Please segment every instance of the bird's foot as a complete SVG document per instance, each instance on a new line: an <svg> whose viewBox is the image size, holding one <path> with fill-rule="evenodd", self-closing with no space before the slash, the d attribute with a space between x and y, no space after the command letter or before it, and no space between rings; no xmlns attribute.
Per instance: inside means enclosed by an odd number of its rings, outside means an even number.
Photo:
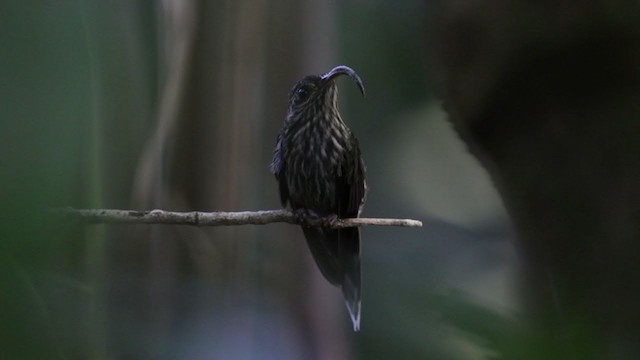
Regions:
<svg viewBox="0 0 640 360"><path fill-rule="evenodd" d="M299 224L305 227L311 227L313 224L313 222L318 220L318 217L310 212L308 209L304 208L300 208L293 210L293 213L296 218Z"/></svg>
<svg viewBox="0 0 640 360"><path fill-rule="evenodd" d="M304 208L299 208L292 211L297 221L301 226L308 227L316 226L320 225L322 227L331 228L335 225L339 218L337 214L331 214L327 216L322 217L313 212L308 209Z"/></svg>
<svg viewBox="0 0 640 360"><path fill-rule="evenodd" d="M331 228L336 224L338 219L338 215L336 214L332 214L321 218L321 225L324 227Z"/></svg>

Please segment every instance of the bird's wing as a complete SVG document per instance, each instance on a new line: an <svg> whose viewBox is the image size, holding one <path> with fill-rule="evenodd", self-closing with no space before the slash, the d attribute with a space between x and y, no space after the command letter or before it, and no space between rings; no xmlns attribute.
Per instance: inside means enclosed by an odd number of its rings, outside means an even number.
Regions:
<svg viewBox="0 0 640 360"><path fill-rule="evenodd" d="M279 190L281 202L283 207L286 207L287 203L289 199L289 191L287 183L284 164L283 151L282 132L280 132L277 137L276 145L270 169L275 176L279 184Z"/></svg>
<svg viewBox="0 0 640 360"><path fill-rule="evenodd" d="M289 199L289 192L285 174L280 174L282 175L276 178L278 178L279 188L280 197L282 206L285 208Z"/></svg>
<svg viewBox="0 0 640 360"><path fill-rule="evenodd" d="M358 227L332 230L332 237L337 246L336 253L338 263L342 273L341 287L355 330L359 330L361 301L360 256L360 233ZM343 218L358 217L366 194L365 175L365 168L360 151L357 139L353 137L352 142L353 146L345 158L338 176L336 184L336 192L338 208L338 217Z"/></svg>
<svg viewBox="0 0 640 360"><path fill-rule="evenodd" d="M354 136L352 150L348 152L338 176L336 184L337 185L336 192L338 208L338 217L345 218L357 217L363 204L363 201L366 195L365 174L365 166L362 158L357 139Z"/></svg>

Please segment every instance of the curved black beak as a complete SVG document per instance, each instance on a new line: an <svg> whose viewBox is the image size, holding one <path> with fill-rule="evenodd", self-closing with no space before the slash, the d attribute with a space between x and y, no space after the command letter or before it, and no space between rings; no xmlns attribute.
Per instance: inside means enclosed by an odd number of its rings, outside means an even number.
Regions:
<svg viewBox="0 0 640 360"><path fill-rule="evenodd" d="M357 84L364 98L365 92L363 82L359 76L354 70L349 67L344 65L340 65L335 67L325 74L321 76L321 78L325 84L329 84L334 79L341 75L347 75Z"/></svg>

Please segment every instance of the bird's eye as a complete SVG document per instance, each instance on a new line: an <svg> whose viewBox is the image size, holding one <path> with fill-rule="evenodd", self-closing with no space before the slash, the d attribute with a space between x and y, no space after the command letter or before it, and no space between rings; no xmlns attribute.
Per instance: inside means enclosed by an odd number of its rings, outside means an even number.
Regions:
<svg viewBox="0 0 640 360"><path fill-rule="evenodd" d="M296 94L299 101L303 101L308 97L309 93L309 92L306 88L302 87L301 87L296 90Z"/></svg>

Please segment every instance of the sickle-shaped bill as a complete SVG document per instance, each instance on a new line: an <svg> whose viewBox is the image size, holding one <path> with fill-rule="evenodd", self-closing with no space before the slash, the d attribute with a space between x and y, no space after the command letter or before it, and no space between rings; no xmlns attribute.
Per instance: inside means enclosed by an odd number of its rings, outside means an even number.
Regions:
<svg viewBox="0 0 640 360"><path fill-rule="evenodd" d="M341 65L332 69L327 73L321 76L322 80L327 84L332 80L341 75L346 75L353 79L359 88L364 98L365 92L363 83L361 79L357 73L352 69L347 66Z"/></svg>

